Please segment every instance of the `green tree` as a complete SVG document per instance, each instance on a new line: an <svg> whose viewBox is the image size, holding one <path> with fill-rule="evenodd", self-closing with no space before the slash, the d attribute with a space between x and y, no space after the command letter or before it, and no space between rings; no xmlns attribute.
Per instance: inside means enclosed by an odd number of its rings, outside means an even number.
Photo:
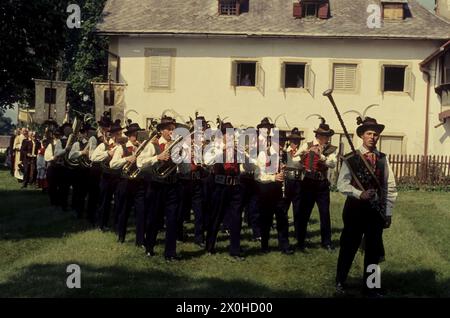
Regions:
<svg viewBox="0 0 450 318"><path fill-rule="evenodd" d="M33 105L34 89L33 78L49 78L57 64L62 61L62 79L70 82L68 92L68 100L74 108L83 112L93 112L94 104L92 82L106 79L107 61L107 39L95 33L95 27L100 18L106 0L35 0L31 1L23 0L1 0L0 5L0 57L0 109L11 107L16 102ZM81 28L69 29L65 23L70 13L66 12L68 4L80 5L81 11Z"/></svg>
<svg viewBox="0 0 450 318"><path fill-rule="evenodd" d="M101 15L106 0L85 0L77 2L80 6L82 19L81 28L69 30L67 40L64 59L64 78L70 82L68 94L68 99L72 107L77 110L83 112L94 112L94 99L93 88L91 82L96 81L101 81L106 79L107 65L107 53L108 43L106 38L98 35L95 31L96 27Z"/></svg>
<svg viewBox="0 0 450 318"><path fill-rule="evenodd" d="M0 85L0 109L11 107L16 102L26 103L31 101L34 94L34 87L33 78L39 78L48 77L57 60L59 60L65 44L66 24L66 1L40 0L29 1L25 0L1 0L0 5Z"/></svg>

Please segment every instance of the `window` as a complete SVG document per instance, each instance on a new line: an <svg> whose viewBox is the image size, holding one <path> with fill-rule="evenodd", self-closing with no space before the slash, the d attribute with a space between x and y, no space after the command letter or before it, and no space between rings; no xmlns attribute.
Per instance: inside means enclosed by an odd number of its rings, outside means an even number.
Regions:
<svg viewBox="0 0 450 318"><path fill-rule="evenodd" d="M304 12L305 12L304 16L307 17L317 17L318 8L318 4L314 3L305 3L304 8Z"/></svg>
<svg viewBox="0 0 450 318"><path fill-rule="evenodd" d="M402 151L403 145L403 137L401 136L387 136L382 135L380 138L378 147L380 151L388 155L390 154L394 155L397 154L401 154L404 152Z"/></svg>
<svg viewBox="0 0 450 318"><path fill-rule="evenodd" d="M337 63L333 65L333 89L342 91L355 92L357 89L357 64L341 64Z"/></svg>
<svg viewBox="0 0 450 318"><path fill-rule="evenodd" d="M395 20L393 21L399 20L403 20L405 16L404 4L402 3L384 3L383 6L383 16L384 20Z"/></svg>
<svg viewBox="0 0 450 318"><path fill-rule="evenodd" d="M165 90L169 90L173 88L173 60L176 53L176 49L145 49L146 63L146 87L150 89Z"/></svg>
<svg viewBox="0 0 450 318"><path fill-rule="evenodd" d="M280 86L282 90L291 89L306 89L313 97L314 95L315 75L311 68L311 64L309 62L295 61L283 61L281 67Z"/></svg>
<svg viewBox="0 0 450 318"><path fill-rule="evenodd" d="M114 106L115 104L115 91L113 90L104 90L104 106Z"/></svg>
<svg viewBox="0 0 450 318"><path fill-rule="evenodd" d="M54 88L45 88L45 103L48 104L55 104L56 102L56 89Z"/></svg>
<svg viewBox="0 0 450 318"><path fill-rule="evenodd" d="M293 4L293 16L296 18L314 18L327 19L329 16L329 2L325 0L309 0L303 1L303 0Z"/></svg>
<svg viewBox="0 0 450 318"><path fill-rule="evenodd" d="M404 92L409 94L414 99L415 85L415 75L412 73L410 65L399 65L383 64L381 68L381 81L380 88L382 92Z"/></svg>
<svg viewBox="0 0 450 318"><path fill-rule="evenodd" d="M304 88L305 86L305 64L285 63L284 62L285 71L284 82L284 86L282 87L289 88Z"/></svg>
<svg viewBox="0 0 450 318"><path fill-rule="evenodd" d="M219 14L222 15L239 15L240 4L239 1L235 0L219 0Z"/></svg>
<svg viewBox="0 0 450 318"><path fill-rule="evenodd" d="M256 62L242 62L237 64L237 85L235 86L255 86L256 80Z"/></svg>
<svg viewBox="0 0 450 318"><path fill-rule="evenodd" d="M231 80L231 86L235 88L238 87L256 87L261 93L263 96L265 93L265 72L261 65L259 61L245 60L242 61L236 60L232 61Z"/></svg>
<svg viewBox="0 0 450 318"><path fill-rule="evenodd" d="M383 91L398 91L403 92L404 90L405 78L405 66L385 66L384 69L384 86Z"/></svg>

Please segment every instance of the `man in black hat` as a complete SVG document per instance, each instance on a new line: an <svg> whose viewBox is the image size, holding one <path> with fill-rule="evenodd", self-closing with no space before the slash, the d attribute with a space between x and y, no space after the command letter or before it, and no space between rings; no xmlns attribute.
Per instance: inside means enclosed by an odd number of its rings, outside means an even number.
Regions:
<svg viewBox="0 0 450 318"><path fill-rule="evenodd" d="M93 156L94 152L99 145L107 142L107 136L112 123L109 112L104 112L103 116L100 119L97 123L99 127L96 134L90 137L88 143L88 158L87 162L91 161L91 166L89 169L88 198L87 203L87 215L88 219L94 227L97 222L96 217L96 213L98 205L99 197L99 187L102 170L100 165L101 161L94 161Z"/></svg>
<svg viewBox="0 0 450 318"><path fill-rule="evenodd" d="M146 255L150 257L155 255L154 248L157 236L160 226L160 220L165 217L166 230L165 245L165 259L168 261L175 261L180 259L176 252L177 233L180 192L176 173L176 169L172 170L167 166L174 164L171 161L171 155L166 148L169 148L172 140L172 135L177 125L175 120L170 117L163 117L157 127L162 137L149 143L137 158L137 167L152 174L151 193L148 199L147 209L148 216L145 239ZM167 174L162 176L155 171L162 167L167 167Z"/></svg>
<svg viewBox="0 0 450 318"><path fill-rule="evenodd" d="M66 189L62 189L60 180L63 173L61 172L63 168L63 155L65 154L65 150L62 146L60 138L61 136L61 131L57 129L51 133L49 142L44 154L44 158L47 164L47 170L48 192L50 200L51 205L55 207L59 206L63 208L63 209L67 209L67 194L63 191Z"/></svg>
<svg viewBox="0 0 450 318"><path fill-rule="evenodd" d="M225 217L228 216L229 221L230 239L230 245L229 252L232 257L237 260L242 260L245 258L241 255L240 242L240 235L242 222L241 211L242 199L240 181L240 167L237 161L237 156L236 149L227 149L227 147L234 147L234 140L229 141L228 138L234 138L234 134L227 134L227 130L235 131L231 123L225 123L219 122L219 128L223 137L222 141L218 147L214 149L214 153L210 153L209 158L205 158L206 164L211 165L214 179L214 186L211 203L211 216L208 227L206 241L206 251L213 255L216 252L215 247L218 234Z"/></svg>
<svg viewBox="0 0 450 318"><path fill-rule="evenodd" d="M144 246L145 216L145 202L146 184L142 176L129 180L127 175L121 174L114 197L115 206L114 207L114 215L118 215L118 225L117 229L118 235L118 242L123 243L126 235L128 220L132 206L134 205L135 209L136 237L135 242L136 246ZM109 166L113 169L119 169L123 170L123 167L128 164L132 164L136 162L136 152L139 146L139 142L137 140L138 132L143 131L138 124L129 122L124 134L128 137L127 143L118 147L115 152Z"/></svg>
<svg viewBox="0 0 450 318"><path fill-rule="evenodd" d="M363 121L359 116L358 121L357 135L362 139L363 144L358 150L378 180L381 190L375 185L361 189L354 178L346 161L344 159L338 179L338 190L347 197L344 207L343 214L344 227L340 239L340 250L337 267L336 282L336 292L345 293L345 283L355 255L364 234L365 240L365 249L363 283L364 291L374 296L380 295L376 289L369 289L367 285L368 269L368 265L377 265L384 254L382 239L383 229L390 227L393 207L397 196L395 179L391 167L385 154L377 150L376 145L385 126L377 123L375 119L367 117ZM373 203L378 201L379 205L384 207L385 212L381 213Z"/></svg>
<svg viewBox="0 0 450 318"><path fill-rule="evenodd" d="M89 168L78 165L73 172L73 194L72 192L74 207L76 212L77 218L82 218L85 206L85 201L88 194L89 185L92 181L89 176L90 176ZM82 156L89 156L89 153L96 149L96 140L88 139L88 135L93 129L88 123L84 123L80 129L80 135L77 141L73 143L72 147L69 154L69 160L76 161Z"/></svg>
<svg viewBox="0 0 450 318"><path fill-rule="evenodd" d="M121 169L110 169L110 162L116 150L118 149L123 128L120 120L116 120L111 126L109 133L110 138L107 137L105 141L98 145L93 154L92 161L95 162L100 163L101 170L102 172L100 180L99 205L97 211L97 224L100 230L105 231L109 230L108 225L110 215L111 205L111 201L119 180ZM114 224L112 225L116 226L117 216L115 214Z"/></svg>
<svg viewBox="0 0 450 318"><path fill-rule="evenodd" d="M261 241L261 225L260 214L258 204L258 197L257 184L255 180L255 173L257 165L257 158L252 155L253 150L257 151L258 144L258 140L255 128L253 127L247 127L245 134L249 131L248 138L248 144L246 140L243 152L245 159L241 166L241 172L240 177L242 192L242 204L241 208L248 225L252 230L252 241Z"/></svg>
<svg viewBox="0 0 450 318"><path fill-rule="evenodd" d="M287 214L291 203L293 208L295 234L298 232L300 209L301 181L303 177L303 164L301 163L300 148L300 142L305 139L297 128L293 128L287 139L289 144L285 151L286 161L286 166L284 170L285 178L285 208Z"/></svg>
<svg viewBox="0 0 450 318"><path fill-rule="evenodd" d="M314 141L303 144L299 150L302 161L305 171L304 179L301 183L300 206L299 216L297 218L298 223L297 228L297 242L299 250L304 250L306 246L305 242L308 222L310 218L314 205L317 204L320 217L320 223L321 241L322 247L329 251L333 250L331 239L331 224L329 206L330 208L330 183L328 180L328 169L335 168L337 161L337 148L329 143L334 132L322 117L322 122L317 130L314 131L315 135Z"/></svg>
<svg viewBox="0 0 450 318"><path fill-rule="evenodd" d="M178 224L178 240L184 241L186 237L183 226L184 221L190 219L191 210L194 210L194 243L203 249L205 246L206 216L207 207L206 196L207 178L210 174L202 165L201 156L195 156L196 151L200 151L198 154L202 155L202 141L192 138L192 145L185 145L185 148L190 147L192 149L185 149L186 153L191 153L191 162L184 162L178 165L178 177L180 185L180 194L181 198L179 207L180 209ZM199 127L195 126L199 133L204 132L208 126L206 119L202 116L197 116L195 120ZM195 160L200 158L200 162ZM194 143L198 140L199 144Z"/></svg>
<svg viewBox="0 0 450 318"><path fill-rule="evenodd" d="M282 171L279 140L272 139L273 132L275 125L270 122L268 118L264 118L257 127L260 139L264 142L267 137L267 150L259 150L257 166L255 173L255 180L257 181L258 197L258 205L260 209L261 231L261 250L264 254L269 252L269 245L270 233L273 222L273 216L275 213L277 227L279 248L282 253L289 255L293 254L293 250L290 248L288 234L288 217L283 198L283 190L284 174Z"/></svg>

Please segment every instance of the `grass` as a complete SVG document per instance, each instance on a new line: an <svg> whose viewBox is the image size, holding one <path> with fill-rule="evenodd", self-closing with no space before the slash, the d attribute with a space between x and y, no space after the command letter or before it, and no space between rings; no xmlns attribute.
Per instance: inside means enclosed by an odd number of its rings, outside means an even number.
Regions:
<svg viewBox="0 0 450 318"><path fill-rule="evenodd" d="M5 171L0 171L0 297L334 297L333 284L338 253L329 253L319 248L320 236L317 210L314 211L310 226L310 242L313 247L308 254L297 253L292 256L283 255L276 251L266 255L258 255L258 244L249 241L250 231L244 227L242 245L248 256L244 262L236 262L227 256L227 238L220 236L217 255L209 256L192 244L192 231L189 243L179 243L177 247L184 260L178 263L166 263L162 257L163 248L161 235L156 251L159 255L151 259L145 258L142 250L134 246L134 232L130 225L126 244L117 244L114 233L103 233L89 228L86 222L76 220L71 214L49 208L47 196L35 190L19 190L19 184ZM448 193L426 192L400 192L391 229L385 231L386 261L381 264L382 273L381 281L391 297L450 297L450 197ZM339 193L332 193L332 212L333 242L337 246L342 227L341 214L344 198ZM66 284L66 267L70 264L78 264L81 268L81 289L67 289ZM349 283L353 288L350 296L358 296L363 256L358 253L350 273ZM276 236L274 232L271 246L276 246Z"/></svg>

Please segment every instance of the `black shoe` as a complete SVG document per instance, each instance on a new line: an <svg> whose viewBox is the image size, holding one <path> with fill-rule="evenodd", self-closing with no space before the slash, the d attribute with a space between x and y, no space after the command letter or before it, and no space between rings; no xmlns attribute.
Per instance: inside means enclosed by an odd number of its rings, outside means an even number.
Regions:
<svg viewBox="0 0 450 318"><path fill-rule="evenodd" d="M285 248L281 250L281 253L286 255L290 255L294 254L294 251L290 248Z"/></svg>
<svg viewBox="0 0 450 318"><path fill-rule="evenodd" d="M328 252L332 252L336 249L330 244L325 244L327 245L322 245L322 248L328 251Z"/></svg>
<svg viewBox="0 0 450 318"><path fill-rule="evenodd" d="M231 255L232 259L236 260L237 261L245 261L246 258L244 256L240 255Z"/></svg>
<svg viewBox="0 0 450 318"><path fill-rule="evenodd" d="M125 238L120 236L118 238L118 243L124 243L125 242Z"/></svg>
<svg viewBox="0 0 450 318"><path fill-rule="evenodd" d="M261 237L259 236L260 237L255 237L251 240L254 242L261 242Z"/></svg>
<svg viewBox="0 0 450 318"><path fill-rule="evenodd" d="M201 242L195 242L195 243L199 248L204 249L205 247L205 243Z"/></svg>
<svg viewBox="0 0 450 318"><path fill-rule="evenodd" d="M166 256L165 259L167 262L173 262L180 261L181 259L181 257L177 255L173 256Z"/></svg>
<svg viewBox="0 0 450 318"><path fill-rule="evenodd" d="M302 252L306 252L307 250L307 248L305 244L299 244L296 246L297 250L298 250Z"/></svg>
<svg viewBox="0 0 450 318"><path fill-rule="evenodd" d="M156 253L152 250L148 250L150 251L146 251L146 256L148 257L152 257L156 255Z"/></svg>
<svg viewBox="0 0 450 318"><path fill-rule="evenodd" d="M337 296L338 295L345 295L346 293L346 288L344 284L339 282L337 282L335 288Z"/></svg>

